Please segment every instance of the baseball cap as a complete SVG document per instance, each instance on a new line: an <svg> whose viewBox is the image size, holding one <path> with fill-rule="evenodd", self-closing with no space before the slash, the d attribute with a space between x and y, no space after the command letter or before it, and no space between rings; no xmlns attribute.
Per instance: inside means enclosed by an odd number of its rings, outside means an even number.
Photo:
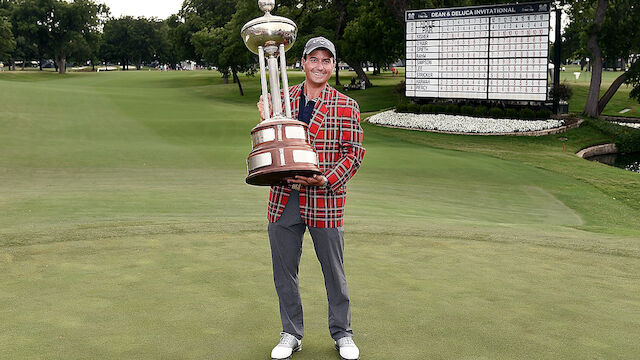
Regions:
<svg viewBox="0 0 640 360"><path fill-rule="evenodd" d="M320 49L326 49L332 54L335 59L336 57L336 52L334 44L329 40L323 37L314 37L307 41L303 51L302 58L309 54L315 50Z"/></svg>

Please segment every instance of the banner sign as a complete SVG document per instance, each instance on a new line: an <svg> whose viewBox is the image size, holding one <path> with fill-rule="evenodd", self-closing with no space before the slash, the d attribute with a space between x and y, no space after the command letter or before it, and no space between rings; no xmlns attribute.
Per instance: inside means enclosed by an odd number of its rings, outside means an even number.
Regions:
<svg viewBox="0 0 640 360"><path fill-rule="evenodd" d="M549 45L550 3L527 3L519 4L406 11L406 96L416 98L450 98L467 99L547 101L548 78L547 74Z"/></svg>

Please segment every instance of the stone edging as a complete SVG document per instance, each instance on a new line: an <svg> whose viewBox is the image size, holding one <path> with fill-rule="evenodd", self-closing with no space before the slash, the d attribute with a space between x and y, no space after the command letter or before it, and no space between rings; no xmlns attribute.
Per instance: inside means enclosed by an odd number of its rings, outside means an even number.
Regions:
<svg viewBox="0 0 640 360"><path fill-rule="evenodd" d="M581 158L585 158L593 156L602 155L613 154L618 152L616 145L612 143L608 144L605 144L588 147L579 151L576 155Z"/></svg>
<svg viewBox="0 0 640 360"><path fill-rule="evenodd" d="M384 127L391 128L410 130L428 132L447 134L460 135L472 135L495 136L504 136L508 135L515 136L542 136L561 133L562 132L579 127L583 123L584 119L579 119L576 122L571 124L562 126L557 128L534 131L520 132L489 133L458 132L435 130L421 129L406 127L388 125L378 124L371 124ZM363 121L368 122L368 118Z"/></svg>

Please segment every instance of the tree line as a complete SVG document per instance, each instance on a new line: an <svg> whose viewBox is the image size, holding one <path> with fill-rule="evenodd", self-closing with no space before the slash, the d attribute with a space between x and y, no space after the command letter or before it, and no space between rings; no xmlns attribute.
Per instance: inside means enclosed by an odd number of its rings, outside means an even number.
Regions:
<svg viewBox="0 0 640 360"><path fill-rule="evenodd" d="M257 57L246 49L239 35L243 25L250 20L262 15L255 0L184 0L181 10L165 19L123 16L119 18L110 17L107 6L90 0L0 0L0 59L9 63L37 61L41 67L45 59L53 59L59 72L64 74L67 61L95 65L100 62L118 63L126 70L131 63L137 68L155 61L175 67L180 61L190 60L216 67L225 79L233 79L243 93L238 74L242 72L252 73L256 70ZM339 61L347 63L367 86L372 85L362 67L362 63L373 63L376 74L382 67L404 57L405 10L511 3L515 1L493 0L278 0L272 13L292 19L298 26L298 39L287 55L290 64L299 60L304 44L312 36L325 36L336 44ZM571 22L564 30L561 43L563 59L591 58L592 75L585 115L597 116L622 84L634 86L630 95L640 100L640 61L630 62L624 66L621 74L601 97L599 92L603 70L608 63L630 59L640 54L640 0L585 0L579 1L557 0L552 5L563 8ZM336 84L340 86L340 76L337 70Z"/></svg>
<svg viewBox="0 0 640 360"><path fill-rule="evenodd" d="M126 71L130 63L138 68L154 61L174 67L181 61L190 60L216 67L226 79L231 78L239 84L238 73L255 71L258 58L246 49L239 35L243 25L250 20L262 15L255 0L185 0L179 12L164 19L125 16L118 18L110 17L108 6L89 0L0 0L0 58L14 68L17 61L22 67L35 60L41 68L47 59L52 59L59 73L65 73L67 62L96 65L101 62L119 63ZM396 6L382 0L357 1L351 0L279 0L273 13L293 19L299 27L298 39L293 49L287 53L290 64L299 60L305 42L312 36L324 36L334 41L338 49L339 60L348 64L367 85L371 84L361 65L364 61L373 63L375 71L401 58L404 52L404 21L392 13Z"/></svg>

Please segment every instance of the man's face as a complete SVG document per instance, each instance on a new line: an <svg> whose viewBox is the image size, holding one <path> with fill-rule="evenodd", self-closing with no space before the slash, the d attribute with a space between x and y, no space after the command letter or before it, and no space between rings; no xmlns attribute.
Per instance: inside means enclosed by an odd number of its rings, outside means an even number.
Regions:
<svg viewBox="0 0 640 360"><path fill-rule="evenodd" d="M335 60L328 50L318 49L307 55L306 59L302 59L302 63L307 81L315 85L322 86L327 83L330 78L335 67Z"/></svg>

